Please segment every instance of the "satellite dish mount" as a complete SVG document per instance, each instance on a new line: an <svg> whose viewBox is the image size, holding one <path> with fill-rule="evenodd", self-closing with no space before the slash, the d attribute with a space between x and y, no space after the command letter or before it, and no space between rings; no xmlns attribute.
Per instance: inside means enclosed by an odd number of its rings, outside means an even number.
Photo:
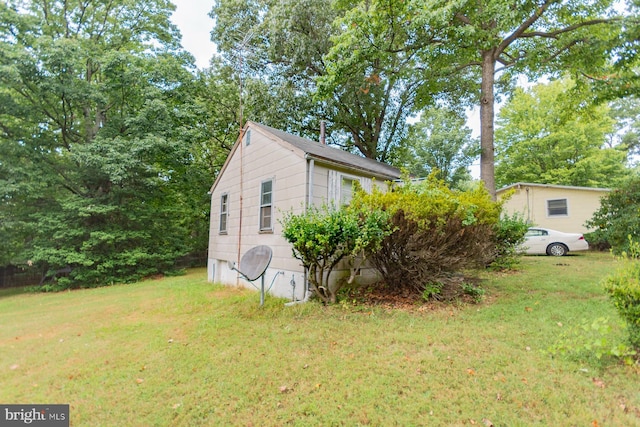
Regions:
<svg viewBox="0 0 640 427"><path fill-rule="evenodd" d="M252 248L243 255L241 259L239 268L236 268L236 263L232 261L228 261L228 265L229 269L237 271L240 275L258 289L256 285L253 282L260 278L261 280L261 285L259 289L260 293L260 306L264 306L265 292L265 278L264 276L272 258L272 250L269 246L261 245Z"/></svg>

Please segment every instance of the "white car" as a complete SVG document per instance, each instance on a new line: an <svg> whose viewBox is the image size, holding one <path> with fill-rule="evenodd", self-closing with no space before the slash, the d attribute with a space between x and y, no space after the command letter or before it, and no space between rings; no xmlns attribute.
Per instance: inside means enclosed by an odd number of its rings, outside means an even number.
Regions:
<svg viewBox="0 0 640 427"><path fill-rule="evenodd" d="M553 256L563 256L572 251L581 251L588 250L589 246L583 235L578 233L566 233L544 228L534 227L529 229L525 235L525 240L522 246L523 250L526 254L545 254Z"/></svg>

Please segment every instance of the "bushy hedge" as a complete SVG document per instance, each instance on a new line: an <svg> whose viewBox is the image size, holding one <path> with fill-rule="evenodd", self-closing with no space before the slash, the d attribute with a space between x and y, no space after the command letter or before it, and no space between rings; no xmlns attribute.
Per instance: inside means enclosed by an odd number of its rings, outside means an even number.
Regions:
<svg viewBox="0 0 640 427"><path fill-rule="evenodd" d="M494 257L491 261L489 267L494 270L504 270L511 269L517 266L520 260L520 256L519 249L525 240L525 235L530 225L524 219L521 214L516 214L511 215L503 214L498 222L494 227L494 238L495 242Z"/></svg>
<svg viewBox="0 0 640 427"><path fill-rule="evenodd" d="M380 209L388 213L394 231L382 240L379 250L370 255L371 261L381 274L387 286L393 289L403 289L422 294L426 285L447 277L453 273L472 266L485 266L495 259L495 227L499 220L501 205L492 201L487 191L481 183L466 191L453 190L437 179L432 177L418 183L405 180L403 185L386 192L375 190L369 194L361 194L352 201L362 211Z"/></svg>
<svg viewBox="0 0 640 427"><path fill-rule="evenodd" d="M612 300L618 312L626 323L629 337L629 341L631 345L636 351L640 352L640 244L629 237L627 246L629 251L622 254L624 266L605 280L605 288Z"/></svg>
<svg viewBox="0 0 640 427"><path fill-rule="evenodd" d="M589 228L594 230L590 237L589 243L597 243L601 247L609 245L615 254L619 255L624 252L629 253L629 241L626 237L630 235L636 240L640 239L640 176L633 176L618 188L614 189L601 199L600 207L585 224Z"/></svg>
<svg viewBox="0 0 640 427"><path fill-rule="evenodd" d="M325 303L336 303L337 295L344 282L339 281L331 283L329 279L331 273L343 259L348 259L352 266L352 273L348 283L354 278L360 263L366 259L366 255L378 250L381 240L390 232L387 214L378 209L359 211L355 205L348 207L336 207L324 206L320 208L311 208L301 214L288 213L282 218L283 237L292 244L293 256L301 261L308 273L309 282L316 295Z"/></svg>

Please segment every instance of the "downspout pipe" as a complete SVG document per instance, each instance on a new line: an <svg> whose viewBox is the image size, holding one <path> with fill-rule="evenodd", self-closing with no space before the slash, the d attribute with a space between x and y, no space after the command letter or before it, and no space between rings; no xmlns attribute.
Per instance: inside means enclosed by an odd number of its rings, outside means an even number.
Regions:
<svg viewBox="0 0 640 427"><path fill-rule="evenodd" d="M307 181L308 185L307 194L307 199L305 207L305 211L306 211L313 206L313 180L315 164L315 160L307 154L305 154L305 158L307 161ZM304 294L304 298L298 301L294 300L290 302L285 304L285 306L290 306L302 303L308 302L311 296L309 289L308 276L306 268L304 272L303 283L305 288Z"/></svg>

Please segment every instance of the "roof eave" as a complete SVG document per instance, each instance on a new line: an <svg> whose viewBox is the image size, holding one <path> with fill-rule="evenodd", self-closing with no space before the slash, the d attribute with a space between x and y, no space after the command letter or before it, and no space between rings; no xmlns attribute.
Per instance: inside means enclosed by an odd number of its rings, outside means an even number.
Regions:
<svg viewBox="0 0 640 427"><path fill-rule="evenodd" d="M305 159L311 159L316 160L329 165L339 166L347 169L356 170L382 178L393 180L400 178L400 173L393 175L389 173L385 173L368 168L366 168L350 163L342 162L309 153L305 153Z"/></svg>

